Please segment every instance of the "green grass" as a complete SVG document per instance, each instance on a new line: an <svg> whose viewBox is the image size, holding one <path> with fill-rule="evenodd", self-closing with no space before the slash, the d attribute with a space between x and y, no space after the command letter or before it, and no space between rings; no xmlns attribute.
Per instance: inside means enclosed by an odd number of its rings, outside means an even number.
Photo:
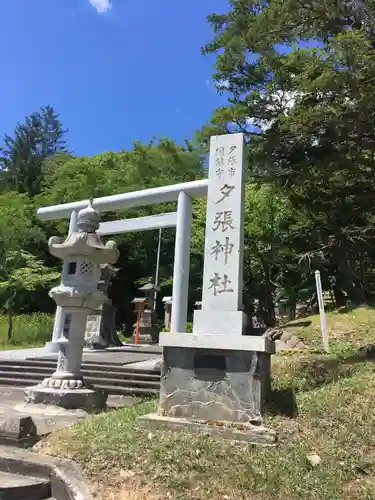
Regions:
<svg viewBox="0 0 375 500"><path fill-rule="evenodd" d="M13 330L11 342L7 338L8 330L8 320L6 316L0 316L0 350L26 348L43 346L47 341L51 340L54 319L53 315L41 313L34 313L29 315L21 315L13 317Z"/></svg>
<svg viewBox="0 0 375 500"><path fill-rule="evenodd" d="M375 365L356 356L357 347L371 341L375 324L375 313L369 309L359 309L352 312L332 313L329 320L333 339L329 356L315 351L274 356L272 365L274 394L272 407L267 416L266 425L278 431L281 443L275 448L264 448L224 441L216 441L189 434L159 431L152 434L136 425L136 416L154 411L156 401L149 401L129 409L115 411L88 419L70 428L51 435L42 445L41 452L72 458L81 465L90 481L97 496L104 499L151 500L173 499L180 500L285 500L340 500L373 500L375 496L375 411ZM316 338L316 318L311 317L312 325L305 330L295 326L305 341ZM316 453L323 459L319 466L313 468L306 458L309 453ZM295 397L298 413L294 418L286 417Z"/></svg>

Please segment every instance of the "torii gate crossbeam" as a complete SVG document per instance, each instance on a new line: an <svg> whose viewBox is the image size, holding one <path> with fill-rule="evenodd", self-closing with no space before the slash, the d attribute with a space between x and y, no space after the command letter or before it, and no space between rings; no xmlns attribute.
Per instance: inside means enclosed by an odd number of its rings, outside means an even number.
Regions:
<svg viewBox="0 0 375 500"><path fill-rule="evenodd" d="M207 197L208 179L204 179L185 183L164 186L138 191L97 198L92 201L93 207L100 212L120 210L138 206L144 206L168 202L177 201L177 213L175 246L173 280L171 332L181 333L185 331L187 314L190 258L190 243L192 212L191 197ZM80 209L87 207L88 200L81 201L39 208L36 215L43 221L66 218L70 218L69 233L77 230L77 216ZM58 318L56 318L54 330L58 328Z"/></svg>

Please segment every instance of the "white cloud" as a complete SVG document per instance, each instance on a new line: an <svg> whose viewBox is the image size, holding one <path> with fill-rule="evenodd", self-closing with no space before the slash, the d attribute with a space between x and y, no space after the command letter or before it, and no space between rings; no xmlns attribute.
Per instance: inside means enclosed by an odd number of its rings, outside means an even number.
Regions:
<svg viewBox="0 0 375 500"><path fill-rule="evenodd" d="M111 0L89 0L90 4L96 9L98 13L103 13L108 12L110 11L112 7Z"/></svg>

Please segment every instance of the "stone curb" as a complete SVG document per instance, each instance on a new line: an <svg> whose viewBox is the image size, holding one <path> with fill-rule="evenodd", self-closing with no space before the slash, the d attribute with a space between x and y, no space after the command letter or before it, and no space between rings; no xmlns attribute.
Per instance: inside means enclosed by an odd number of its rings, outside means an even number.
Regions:
<svg viewBox="0 0 375 500"><path fill-rule="evenodd" d="M271 339L275 342L276 352L279 352L283 350L289 350L294 349L301 350L308 349L308 346L301 341L300 338L291 332L283 330L279 328L269 328L263 335L263 337Z"/></svg>
<svg viewBox="0 0 375 500"><path fill-rule="evenodd" d="M69 460L40 455L33 452L27 451L20 449L0 446L0 471L9 472L13 474L23 475L50 480L52 497L58 500L94 500L86 484L80 469L75 463Z"/></svg>
<svg viewBox="0 0 375 500"><path fill-rule="evenodd" d="M229 422L207 422L182 418L170 417L162 416L154 413L141 416L137 418L137 424L155 431L157 429L184 432L190 432L202 436L210 437L214 439L224 439L232 441L243 442L254 445L263 446L275 446L279 440L277 434L274 430L261 426L257 426L245 423L234 425Z"/></svg>

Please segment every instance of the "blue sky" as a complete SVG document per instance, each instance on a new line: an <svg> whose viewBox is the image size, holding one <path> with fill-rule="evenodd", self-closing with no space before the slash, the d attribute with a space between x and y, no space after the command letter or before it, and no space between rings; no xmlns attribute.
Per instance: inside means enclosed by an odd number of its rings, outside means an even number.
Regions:
<svg viewBox="0 0 375 500"><path fill-rule="evenodd" d="M1 3L0 54L3 68L0 79L0 135L11 133L17 122L43 105L50 104L60 113L64 126L69 129L68 144L75 155L88 155L130 147L134 140L149 141L152 137L168 136L180 142L185 138L191 138L196 130L209 118L212 110L223 102L210 83L214 62L214 58L200 55L200 47L213 37L205 17L211 12L227 12L227 0L118 0L13 0Z"/></svg>

